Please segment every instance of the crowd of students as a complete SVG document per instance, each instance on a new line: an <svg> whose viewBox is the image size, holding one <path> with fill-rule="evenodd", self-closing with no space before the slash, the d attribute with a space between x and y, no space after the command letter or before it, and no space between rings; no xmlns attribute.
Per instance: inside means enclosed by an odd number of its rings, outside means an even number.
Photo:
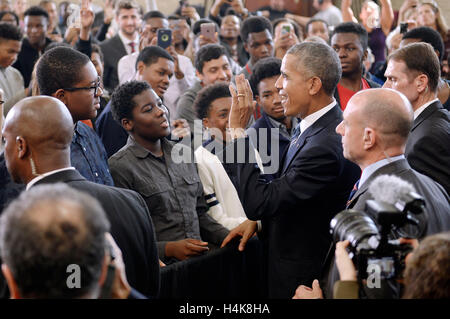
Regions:
<svg viewBox="0 0 450 319"><path fill-rule="evenodd" d="M102 9L85 0L78 5L47 0L28 8L25 1L0 1L0 125L2 132L0 151L0 248L3 274L0 278L0 294L16 298L103 297L157 298L160 287L160 268L225 246L235 237L242 238L238 249L243 250L248 239L257 233L266 254L265 263L269 298L337 298L342 280L355 281L343 250L343 243L337 243L335 256L329 229L331 218L346 208L364 210L370 183L377 175L392 174L410 182L426 204L423 230L417 240L431 235L407 271L407 297L421 298L412 274L422 274L432 258L448 259L448 253L426 251L437 240L448 250L450 223L450 86L448 64L450 45L447 25L435 1L405 0L397 13L388 0L362 2L360 14L353 12L352 0L343 0L339 9L329 0L313 1L317 13L312 17L299 16L286 10L283 0L273 0L269 6L250 13L241 0L215 0L209 10L183 2L170 16L154 9L146 11L133 0L106 1ZM55 270L65 273L68 264L80 265L88 275L82 279L83 290L70 290L62 276L50 276ZM423 297L448 297L441 288L445 281L428 288ZM172 33L170 46L162 45L160 30ZM434 277L444 277L445 270L434 266ZM362 296L351 287L346 296ZM37 261L26 260L21 251ZM425 285L433 281L423 275ZM109 265L117 269L110 275Z"/></svg>

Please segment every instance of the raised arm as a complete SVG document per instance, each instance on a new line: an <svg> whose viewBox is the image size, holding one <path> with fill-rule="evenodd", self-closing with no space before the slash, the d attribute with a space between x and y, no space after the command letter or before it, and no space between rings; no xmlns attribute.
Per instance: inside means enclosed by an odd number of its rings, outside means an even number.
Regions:
<svg viewBox="0 0 450 319"><path fill-rule="evenodd" d="M394 18L394 14L391 2L390 0L380 0L381 4L381 8L380 25L383 31L386 36L390 33Z"/></svg>
<svg viewBox="0 0 450 319"><path fill-rule="evenodd" d="M352 8L351 10L352 0L342 0L341 6L341 10L343 21L344 22L353 22L358 23L358 21L354 15Z"/></svg>

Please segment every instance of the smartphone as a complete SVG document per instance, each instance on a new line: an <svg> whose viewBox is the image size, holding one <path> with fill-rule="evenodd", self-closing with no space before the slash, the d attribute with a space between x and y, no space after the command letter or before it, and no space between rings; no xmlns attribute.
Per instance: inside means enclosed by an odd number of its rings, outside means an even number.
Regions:
<svg viewBox="0 0 450 319"><path fill-rule="evenodd" d="M403 34L407 32L408 30L408 23L406 22L404 23L400 23L400 33Z"/></svg>
<svg viewBox="0 0 450 319"><path fill-rule="evenodd" d="M171 45L172 43L172 31L171 29L163 28L159 28L157 32L157 45L164 49L165 49Z"/></svg>
<svg viewBox="0 0 450 319"><path fill-rule="evenodd" d="M214 23L204 23L200 25L201 29L201 35L202 35L206 38L215 39L215 34L216 30L215 25Z"/></svg>
<svg viewBox="0 0 450 319"><path fill-rule="evenodd" d="M289 25L283 25L281 31L281 35L287 34L290 33L291 29L291 26Z"/></svg>

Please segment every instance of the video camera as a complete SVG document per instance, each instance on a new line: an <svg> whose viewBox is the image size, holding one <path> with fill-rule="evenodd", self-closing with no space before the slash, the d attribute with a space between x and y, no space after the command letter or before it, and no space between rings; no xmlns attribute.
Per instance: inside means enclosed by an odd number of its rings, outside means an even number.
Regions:
<svg viewBox="0 0 450 319"><path fill-rule="evenodd" d="M425 202L421 196L413 192L409 192L392 204L374 200L367 200L364 212L353 210L345 210L337 214L330 223L330 229L334 242L349 240L350 256L355 264L358 272L358 280L367 279L369 269L373 269L370 265L377 265L381 271L381 279L401 279L405 265L405 257L413 249L410 245L400 244L397 239L401 233L403 237L418 238L426 226L421 218L420 222L416 217L424 212ZM415 227L416 233L411 232Z"/></svg>

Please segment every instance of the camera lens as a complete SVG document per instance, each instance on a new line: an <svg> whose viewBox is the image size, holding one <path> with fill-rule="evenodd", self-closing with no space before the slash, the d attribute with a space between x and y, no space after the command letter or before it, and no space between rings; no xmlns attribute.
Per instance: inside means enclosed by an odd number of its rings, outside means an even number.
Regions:
<svg viewBox="0 0 450 319"><path fill-rule="evenodd" d="M334 242L349 240L351 247L356 248L362 242L367 240L371 237L379 234L377 227L373 220L365 213L353 210L346 210L337 214L330 223L330 232L333 236Z"/></svg>

